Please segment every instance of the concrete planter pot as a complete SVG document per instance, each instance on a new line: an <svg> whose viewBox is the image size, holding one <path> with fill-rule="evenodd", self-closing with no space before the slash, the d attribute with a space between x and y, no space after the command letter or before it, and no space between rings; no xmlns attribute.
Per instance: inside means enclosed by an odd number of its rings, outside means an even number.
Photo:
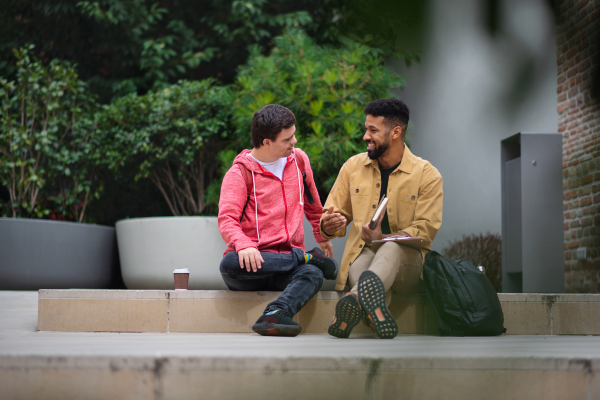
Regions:
<svg viewBox="0 0 600 400"><path fill-rule="evenodd" d="M117 245L115 238L115 229L111 227L69 222L14 218L0 218L0 290L28 290L51 289L88 288L100 289L110 287L113 280L118 273Z"/></svg>
<svg viewBox="0 0 600 400"><path fill-rule="evenodd" d="M190 272L188 289L193 290L227 290L219 271L219 266L226 246L219 232L216 217L160 217L156 218L143 218L118 221L116 226L122 275L125 285L130 289L174 289L173 270L177 268L188 268ZM309 250L316 245L309 225L305 220L305 231L306 243ZM337 248L336 259L341 259L344 243L339 238L334 243L334 253ZM335 281L325 281L321 290L333 290Z"/></svg>
<svg viewBox="0 0 600 400"><path fill-rule="evenodd" d="M116 228L123 281L129 289L174 289L173 269L188 268L190 272L188 288L194 290L227 290L219 271L219 265L226 247L218 230L217 217L159 217L155 218L142 218L122 220L116 223Z"/></svg>

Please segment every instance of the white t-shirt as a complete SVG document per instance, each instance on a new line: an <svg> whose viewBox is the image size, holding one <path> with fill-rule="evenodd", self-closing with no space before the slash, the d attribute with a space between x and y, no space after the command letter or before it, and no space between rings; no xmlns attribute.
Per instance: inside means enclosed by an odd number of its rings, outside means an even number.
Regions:
<svg viewBox="0 0 600 400"><path fill-rule="evenodd" d="M253 159L263 167L263 168L279 178L281 181L283 176L283 172L287 161L287 157L283 157L273 162L265 162L258 160L252 156Z"/></svg>

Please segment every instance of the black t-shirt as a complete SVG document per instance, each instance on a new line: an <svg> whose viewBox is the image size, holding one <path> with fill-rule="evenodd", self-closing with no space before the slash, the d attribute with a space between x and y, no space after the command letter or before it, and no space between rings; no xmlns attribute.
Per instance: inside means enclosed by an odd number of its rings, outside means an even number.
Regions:
<svg viewBox="0 0 600 400"><path fill-rule="evenodd" d="M390 174L401 164L399 163L391 168L384 169L380 167L381 178L382 180L381 185L380 200L385 195L387 195L387 190L389 178ZM387 213L387 209L382 220L381 228L383 234L391 234Z"/></svg>

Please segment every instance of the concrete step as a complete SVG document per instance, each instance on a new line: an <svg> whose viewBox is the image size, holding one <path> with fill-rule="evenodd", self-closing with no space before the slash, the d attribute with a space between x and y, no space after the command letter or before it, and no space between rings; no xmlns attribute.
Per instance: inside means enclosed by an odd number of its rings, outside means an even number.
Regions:
<svg viewBox="0 0 600 400"><path fill-rule="evenodd" d="M278 292L184 291L150 290L40 290L38 294L38 331L90 332L176 332L199 333L250 333L252 325L261 314L267 304L279 296ZM505 326L509 335L600 335L600 294L499 294L505 318ZM389 310L397 320L400 334L438 334L438 329L434 313L425 295L403 295L395 294ZM335 312L335 306L342 294L338 292L319 292L294 318L302 327L304 333L322 334L327 332L327 328ZM371 333L365 325L359 324L352 334Z"/></svg>
<svg viewBox="0 0 600 400"><path fill-rule="evenodd" d="M591 400L600 398L600 359L598 355L598 337L528 336L505 336L489 338L446 338L431 336L400 336L393 340L355 339L342 340L322 335L306 335L295 338L266 338L255 335L179 334L124 334L111 338L85 337L92 335L117 335L107 334L78 333L78 337L65 337L63 347L75 347L81 354L76 355L68 348L54 355L0 356L0 398L9 400L16 399L61 400L80 399L122 399L175 400L181 399L260 400L275 398L303 399L496 400ZM148 338L149 335L169 336L170 343ZM99 343L102 347L93 352L88 349ZM140 343L152 350L140 351ZM83 341L86 350L81 351Z"/></svg>
<svg viewBox="0 0 600 400"><path fill-rule="evenodd" d="M193 333L37 332L38 292L0 292L0 399L76 400L81 399L122 399L175 400L184 399L253 400L283 397L287 399L462 400L559 400L574 399L588 400L600 398L600 336L532 335L505 335L494 337L442 337L430 335L400 335L392 340L380 340L358 334L349 339L340 339L325 335L301 335L295 338L265 337L253 334ZM559 302L555 300L550 307L550 313ZM533 303L524 297L520 303Z"/></svg>

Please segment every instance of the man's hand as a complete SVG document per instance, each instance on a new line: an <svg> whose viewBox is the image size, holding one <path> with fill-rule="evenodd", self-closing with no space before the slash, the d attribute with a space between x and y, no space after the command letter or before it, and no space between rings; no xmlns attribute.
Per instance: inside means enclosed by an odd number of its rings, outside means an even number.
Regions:
<svg viewBox="0 0 600 400"><path fill-rule="evenodd" d="M318 244L321 250L325 255L327 257L333 257L333 255L332 244L330 240L325 240L327 241L319 242Z"/></svg>
<svg viewBox="0 0 600 400"><path fill-rule="evenodd" d="M239 262L241 269L246 268L247 272L254 271L252 272L257 272L258 269L261 269L261 263L264 263L264 260L261 255L258 249L251 247L243 249L238 252Z"/></svg>
<svg viewBox="0 0 600 400"><path fill-rule="evenodd" d="M373 240L381 240L384 236L381 229L381 224L385 213L382 213L380 216L374 229L372 231L369 227L369 223L362 226L361 238L365 243L370 245Z"/></svg>
<svg viewBox="0 0 600 400"><path fill-rule="evenodd" d="M333 213L334 207L332 204L327 211L321 222L321 227L324 233L328 234L330 236L334 234L339 230L343 228L346 224L346 218L339 213Z"/></svg>

